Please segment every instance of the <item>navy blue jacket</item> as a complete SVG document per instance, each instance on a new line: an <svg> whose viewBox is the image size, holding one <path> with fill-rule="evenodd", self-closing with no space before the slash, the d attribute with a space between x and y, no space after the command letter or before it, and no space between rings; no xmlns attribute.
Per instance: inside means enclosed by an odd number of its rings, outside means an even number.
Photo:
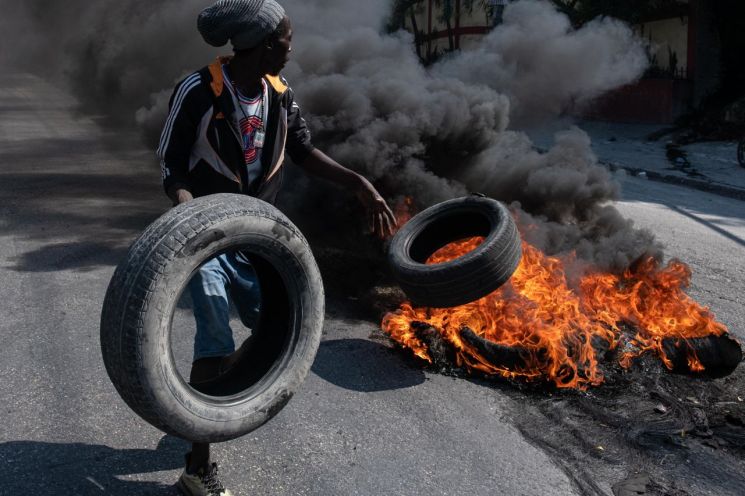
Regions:
<svg viewBox="0 0 745 496"><path fill-rule="evenodd" d="M301 164L314 149L306 123L294 98L294 94L283 77L265 76L269 93L269 108L265 142L262 152L262 175L251 184L247 184L247 173L240 130L235 127L233 115L236 110L230 93L224 86L222 66L229 58L219 58L212 64L188 76L177 84L170 101L170 111L161 138L157 154L160 159L163 183L166 192L175 187L184 187L196 197L217 193L243 193L273 203L282 183L285 150L296 164Z"/></svg>

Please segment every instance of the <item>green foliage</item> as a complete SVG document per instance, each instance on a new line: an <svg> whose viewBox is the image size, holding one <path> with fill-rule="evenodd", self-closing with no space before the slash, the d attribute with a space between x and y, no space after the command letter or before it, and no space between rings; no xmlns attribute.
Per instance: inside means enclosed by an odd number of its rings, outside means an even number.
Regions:
<svg viewBox="0 0 745 496"><path fill-rule="evenodd" d="M685 0L551 0L561 12L565 13L570 19L573 25L578 26L588 22L598 17L604 16L616 18L634 24L650 19L678 15L689 3Z"/></svg>
<svg viewBox="0 0 745 496"><path fill-rule="evenodd" d="M440 11L439 20L444 23L452 21L455 13L455 0L435 0L434 3L436 7L441 7ZM472 13L477 8L485 12L489 15L492 8L491 3L487 0L461 0L461 12L465 12Z"/></svg>
<svg viewBox="0 0 745 496"><path fill-rule="evenodd" d="M434 5L440 9L440 14L439 12L438 18L441 22L445 23L449 23L452 19L455 11L454 0L435 0Z"/></svg>
<svg viewBox="0 0 745 496"><path fill-rule="evenodd" d="M402 28L404 26L406 18L410 9L414 8L416 5L424 2L424 0L393 0L391 13L387 27L388 32L392 32Z"/></svg>
<svg viewBox="0 0 745 496"><path fill-rule="evenodd" d="M388 25L389 32L399 29L403 26L406 18L410 9L414 8L419 4L425 3L425 0L393 0L391 14ZM435 6L439 8L438 20L444 23L453 22L455 13L455 0L434 0ZM482 9L489 17L492 9L491 3L487 0L461 0L461 11L465 11L471 13L476 9Z"/></svg>

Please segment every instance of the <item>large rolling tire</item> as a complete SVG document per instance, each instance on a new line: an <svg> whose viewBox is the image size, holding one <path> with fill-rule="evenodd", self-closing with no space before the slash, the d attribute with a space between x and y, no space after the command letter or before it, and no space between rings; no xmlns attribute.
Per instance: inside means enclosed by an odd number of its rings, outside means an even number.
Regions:
<svg viewBox="0 0 745 496"><path fill-rule="evenodd" d="M106 294L101 320L101 347L106 370L120 395L135 412L154 426L168 433L193 442L221 442L241 436L259 427L281 410L298 389L308 373L319 347L324 315L324 293L320 273L307 242L295 226L280 212L265 202L243 195L220 194L197 199L173 208L149 226L130 248L125 260L116 269ZM204 262L219 254L239 249L248 256L258 276L261 288L261 314L250 339L231 356L230 369L211 381L191 387L177 371L170 345L171 325L177 301L194 273Z"/></svg>
<svg viewBox="0 0 745 496"><path fill-rule="evenodd" d="M520 238L514 221L507 208L501 203L491 199L474 195L443 202L427 209L415 216L397 232L391 243L389 251L389 263L399 284L414 305L439 308L459 306L476 300L489 294L500 287L512 276L520 261L522 252ZM484 241L474 250L452 261L431 265L425 263L428 258L440 248L452 242L477 236L485 237Z"/></svg>

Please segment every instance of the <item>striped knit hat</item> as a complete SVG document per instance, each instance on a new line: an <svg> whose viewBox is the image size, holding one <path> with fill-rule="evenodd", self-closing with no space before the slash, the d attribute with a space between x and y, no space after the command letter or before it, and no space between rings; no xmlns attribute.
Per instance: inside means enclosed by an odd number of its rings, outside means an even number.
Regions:
<svg viewBox="0 0 745 496"><path fill-rule="evenodd" d="M198 29L205 41L209 44L216 47L223 46L230 40L234 48L238 50L250 49L258 45L261 41L274 32L285 15L284 8L274 0L218 0L216 3L202 11L198 18Z"/></svg>

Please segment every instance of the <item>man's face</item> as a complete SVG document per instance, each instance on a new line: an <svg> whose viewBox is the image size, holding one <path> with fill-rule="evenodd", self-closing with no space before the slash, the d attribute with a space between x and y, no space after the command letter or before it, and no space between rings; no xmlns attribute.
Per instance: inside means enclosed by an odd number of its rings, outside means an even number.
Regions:
<svg viewBox="0 0 745 496"><path fill-rule="evenodd" d="M266 49L264 55L263 64L263 72L274 76L278 75L285 66L289 60L289 55L291 51L292 34L292 30L289 18L285 16L280 24L279 30L283 33L278 39L274 39Z"/></svg>

